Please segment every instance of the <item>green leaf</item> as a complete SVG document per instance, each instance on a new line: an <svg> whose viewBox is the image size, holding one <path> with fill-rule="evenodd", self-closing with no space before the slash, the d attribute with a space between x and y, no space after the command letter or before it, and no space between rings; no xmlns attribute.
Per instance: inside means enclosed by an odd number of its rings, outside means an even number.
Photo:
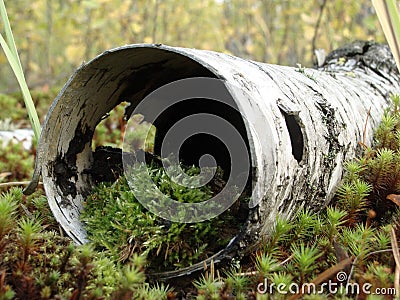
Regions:
<svg viewBox="0 0 400 300"><path fill-rule="evenodd" d="M39 119L31 96L24 75L22 67L20 62L10 26L7 15L5 6L3 0L0 0L0 13L3 20L4 25L6 33L7 42L0 33L0 43L4 51L8 61L15 75L20 86L28 113L29 117L37 141L39 138L41 129Z"/></svg>
<svg viewBox="0 0 400 300"><path fill-rule="evenodd" d="M22 67L21 64L19 60L17 51L11 28L8 17L6 9L4 2L4 0L0 0L0 14L3 21L4 28L5 28L7 43L8 44L13 55L17 60L19 65L19 67L22 71Z"/></svg>
<svg viewBox="0 0 400 300"><path fill-rule="evenodd" d="M395 0L372 0L375 9L384 32L386 38L392 51L394 57L398 68L400 71L400 19Z"/></svg>

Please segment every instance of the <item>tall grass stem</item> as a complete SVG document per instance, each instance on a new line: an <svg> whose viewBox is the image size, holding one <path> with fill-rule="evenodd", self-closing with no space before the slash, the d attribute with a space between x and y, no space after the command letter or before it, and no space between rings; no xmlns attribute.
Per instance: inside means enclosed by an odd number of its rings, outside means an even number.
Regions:
<svg viewBox="0 0 400 300"><path fill-rule="evenodd" d="M29 118L37 141L39 138L41 129L40 122L25 78L13 36L4 1L5 0L0 0L0 14L3 21L4 28L6 35L6 40L0 33L0 44L13 71L16 77L21 90L28 113Z"/></svg>

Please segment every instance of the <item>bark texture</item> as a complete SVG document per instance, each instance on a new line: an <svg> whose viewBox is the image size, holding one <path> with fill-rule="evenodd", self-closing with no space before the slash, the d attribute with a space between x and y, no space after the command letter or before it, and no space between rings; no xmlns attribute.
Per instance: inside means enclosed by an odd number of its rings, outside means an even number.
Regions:
<svg viewBox="0 0 400 300"><path fill-rule="evenodd" d="M239 96L237 90L230 90L234 105L241 114L218 109L209 104L200 106L182 105L179 114L172 112L158 120L156 146L171 126L179 119L200 110L221 116L234 125L246 140L252 165L253 199L250 204L249 215L241 233L233 238L226 248L211 258L216 262L246 253L273 229L277 215L289 218L303 206L318 210L325 206L331 199L341 179L344 161L353 158L360 149L359 142L371 143L374 129L381 119L384 109L388 106L390 93L399 92L399 76L388 47L370 42L357 42L330 53L323 66L317 69L287 67L255 62L216 52L170 47L162 45L130 45L107 51L79 68L66 84L52 105L43 128L39 144L35 170L31 185L26 190L27 194L33 191L41 174L52 211L67 233L79 244L87 241L85 231L79 220L79 213L85 196L90 192L93 180L90 170L94 164L94 156L90 146L94 130L102 117L123 101L130 101L132 109L148 94L163 85L176 80L193 77L208 77L222 79L246 92ZM188 274L204 267L202 262L187 269L156 275L163 277L174 277ZM183 158L190 160L192 151L190 147ZM200 144L205 148L213 145L203 140Z"/></svg>

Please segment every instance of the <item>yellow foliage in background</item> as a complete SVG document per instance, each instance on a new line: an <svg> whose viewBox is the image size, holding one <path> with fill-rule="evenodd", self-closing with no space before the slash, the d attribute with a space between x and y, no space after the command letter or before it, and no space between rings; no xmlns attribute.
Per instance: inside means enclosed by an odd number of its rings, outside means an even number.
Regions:
<svg viewBox="0 0 400 300"><path fill-rule="evenodd" d="M75 64L79 64L82 59L83 56L84 58L85 48L83 44L77 44L79 45L73 44L69 45L68 45L65 50L65 56L69 63Z"/></svg>
<svg viewBox="0 0 400 300"><path fill-rule="evenodd" d="M62 85L80 64L111 48L133 43L161 43L170 45L219 51L254 60L293 66L299 63L304 66L313 66L313 50L322 48L327 52L341 45L354 40L368 40L385 41L370 0L338 0L334 1L320 0L195 0L80 0L24 0L14 1L8 0L6 4L28 83L30 87ZM6 64L4 57L0 53L0 92L17 90L17 85Z"/></svg>

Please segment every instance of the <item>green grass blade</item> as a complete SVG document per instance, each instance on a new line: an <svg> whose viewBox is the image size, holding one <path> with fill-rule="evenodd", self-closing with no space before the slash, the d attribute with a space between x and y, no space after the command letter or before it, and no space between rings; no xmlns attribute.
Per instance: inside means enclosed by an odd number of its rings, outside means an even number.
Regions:
<svg viewBox="0 0 400 300"><path fill-rule="evenodd" d="M18 61L19 66L22 71L22 66L20 62L15 42L12 32L11 27L4 2L4 0L0 0L0 14L3 21L4 28L5 30L7 43L16 60Z"/></svg>
<svg viewBox="0 0 400 300"><path fill-rule="evenodd" d="M395 53L396 57L395 57L398 68L400 71L400 19L399 14L397 8L396 1L394 0L387 0L387 5L390 17L390 22L393 29L394 34L395 38L395 46L394 44L395 49L392 49L392 52Z"/></svg>
<svg viewBox="0 0 400 300"><path fill-rule="evenodd" d="M371 0L374 7L387 41L389 45L395 59L397 67L400 71L400 19L395 0Z"/></svg>
<svg viewBox="0 0 400 300"><path fill-rule="evenodd" d="M3 21L4 26L6 35L7 42L0 33L0 43L3 49L15 75L20 86L21 90L28 113L29 117L36 139L37 141L39 138L41 129L39 119L32 99L25 78L20 60L18 54L14 38L12 32L4 2L4 0L0 0L0 15Z"/></svg>
<svg viewBox="0 0 400 300"><path fill-rule="evenodd" d="M395 0L388 0L387 3L391 21L395 35L398 46L400 46L399 44L400 42L400 17L397 9L396 2Z"/></svg>
<svg viewBox="0 0 400 300"><path fill-rule="evenodd" d="M16 77L21 89L24 99L26 107L28 111L29 118L32 125L35 136L38 141L41 129L39 119L32 99L21 68L18 62L13 55L13 54L2 35L0 33L0 44L4 51L8 61Z"/></svg>

